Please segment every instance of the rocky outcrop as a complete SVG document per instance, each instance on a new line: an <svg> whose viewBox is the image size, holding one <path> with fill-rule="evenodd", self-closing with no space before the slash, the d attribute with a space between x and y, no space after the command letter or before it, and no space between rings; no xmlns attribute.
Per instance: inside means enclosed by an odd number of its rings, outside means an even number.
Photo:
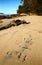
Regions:
<svg viewBox="0 0 42 65"><path fill-rule="evenodd" d="M23 20L13 20L9 22L9 24L3 26L3 25L0 26L0 30L3 30L9 28L13 26L18 26L22 24L30 24L30 22L27 22ZM4 23L4 22L3 21L3 23ZM1 23L0 22L0 24L1 24Z"/></svg>

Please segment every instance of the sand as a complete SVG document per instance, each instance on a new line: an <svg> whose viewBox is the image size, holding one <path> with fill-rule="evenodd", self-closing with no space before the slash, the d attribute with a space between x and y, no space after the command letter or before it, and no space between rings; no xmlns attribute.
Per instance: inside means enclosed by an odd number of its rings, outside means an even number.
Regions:
<svg viewBox="0 0 42 65"><path fill-rule="evenodd" d="M20 17L11 19L3 19L3 21L4 21L2 25L3 25L3 26L8 24L10 21L20 19L20 20L24 20L28 22L32 22L29 24L22 24L18 26L13 26L7 29L1 30L0 33L0 65L42 65L42 16L24 16Z"/></svg>

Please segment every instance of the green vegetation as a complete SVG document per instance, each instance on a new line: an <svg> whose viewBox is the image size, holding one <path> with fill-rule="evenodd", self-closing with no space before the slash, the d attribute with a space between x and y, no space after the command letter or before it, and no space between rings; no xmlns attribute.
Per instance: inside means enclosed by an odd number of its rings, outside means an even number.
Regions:
<svg viewBox="0 0 42 65"><path fill-rule="evenodd" d="M32 13L40 15L42 15L42 0L19 0L22 1L20 2L24 4L20 5L19 6L17 12L17 13L21 14L19 13Z"/></svg>

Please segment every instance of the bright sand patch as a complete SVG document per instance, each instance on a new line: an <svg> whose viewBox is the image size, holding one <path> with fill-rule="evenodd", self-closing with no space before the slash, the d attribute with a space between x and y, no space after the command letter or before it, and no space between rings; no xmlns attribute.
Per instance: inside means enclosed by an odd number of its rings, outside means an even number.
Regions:
<svg viewBox="0 0 42 65"><path fill-rule="evenodd" d="M0 65L42 65L42 16L25 16L21 17L15 18L16 19L24 20L28 22L32 22L29 24L23 24L19 26L11 27L11 28L0 31ZM5 19L4 22L5 25L6 23L7 22L12 20L14 19L7 19L9 20Z"/></svg>

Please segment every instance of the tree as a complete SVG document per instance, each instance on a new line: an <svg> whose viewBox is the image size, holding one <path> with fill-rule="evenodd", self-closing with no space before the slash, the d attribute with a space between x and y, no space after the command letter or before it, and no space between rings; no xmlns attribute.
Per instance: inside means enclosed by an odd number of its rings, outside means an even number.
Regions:
<svg viewBox="0 0 42 65"><path fill-rule="evenodd" d="M27 13L31 13L29 12L34 13L41 15L42 15L42 0L21 0L21 3L23 3L21 7L20 5L18 8L18 13L24 13L22 12Z"/></svg>
<svg viewBox="0 0 42 65"><path fill-rule="evenodd" d="M24 13L24 6L19 5L17 12L17 13L22 14L20 13Z"/></svg>
<svg viewBox="0 0 42 65"><path fill-rule="evenodd" d="M21 7L21 4L18 8L17 13L28 13L29 9L28 2L28 0L21 0L21 3L23 3Z"/></svg>

